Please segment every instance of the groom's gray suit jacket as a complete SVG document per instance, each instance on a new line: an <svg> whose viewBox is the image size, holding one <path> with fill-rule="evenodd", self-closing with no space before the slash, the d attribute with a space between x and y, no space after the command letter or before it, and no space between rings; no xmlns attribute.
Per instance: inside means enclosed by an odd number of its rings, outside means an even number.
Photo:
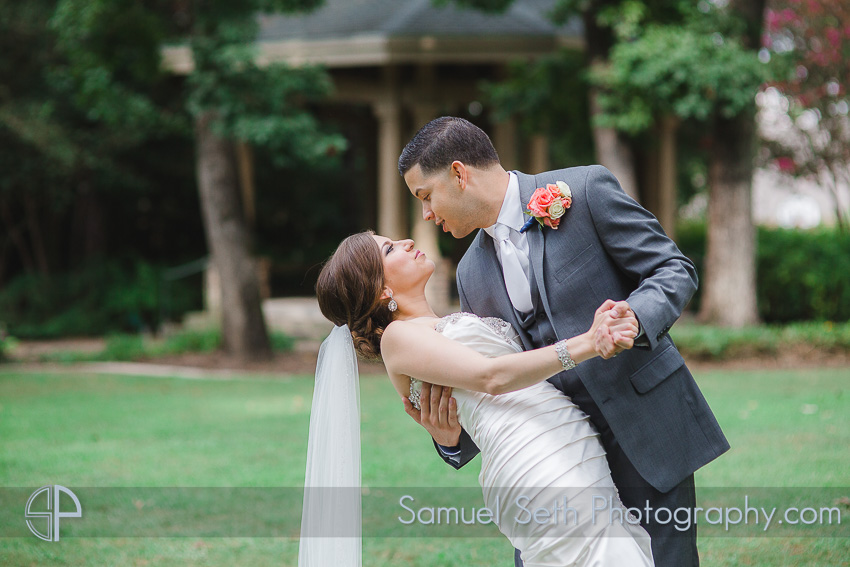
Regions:
<svg viewBox="0 0 850 567"><path fill-rule="evenodd" d="M729 448L727 440L668 333L697 288L697 277L693 263L679 251L652 215L622 191L615 177L601 165L552 171L532 176L517 172L521 201L525 206L535 189L562 179L571 187L573 201L556 230L535 225L527 233L533 276L543 308L559 340L583 333L590 327L595 311L606 299L627 300L641 323L643 348L633 348L607 361L599 358L586 361L573 370L600 409L622 449L645 481L664 493ZM508 296L492 239L482 229L458 265L457 282L462 309L483 316L494 316L508 321L519 331L526 349L533 348L531 336L524 331ZM447 462L459 469L479 452L465 431L461 438L460 463ZM561 390L563 373L549 380Z"/></svg>

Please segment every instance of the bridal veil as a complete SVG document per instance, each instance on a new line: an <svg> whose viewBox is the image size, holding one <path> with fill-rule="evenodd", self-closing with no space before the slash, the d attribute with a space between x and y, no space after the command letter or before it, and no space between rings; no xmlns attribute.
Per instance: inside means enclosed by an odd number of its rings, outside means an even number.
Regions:
<svg viewBox="0 0 850 567"><path fill-rule="evenodd" d="M310 422L298 567L360 567L362 563L361 473L359 375L352 337L347 326L334 328L319 350Z"/></svg>

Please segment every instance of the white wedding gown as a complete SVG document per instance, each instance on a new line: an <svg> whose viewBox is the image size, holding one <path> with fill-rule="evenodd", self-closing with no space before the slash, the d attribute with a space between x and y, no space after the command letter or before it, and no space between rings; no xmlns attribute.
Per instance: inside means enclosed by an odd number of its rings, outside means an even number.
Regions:
<svg viewBox="0 0 850 567"><path fill-rule="evenodd" d="M491 510L501 509L499 528L521 553L525 566L639 567L653 565L649 536L641 526L631 524L617 494L598 434L586 415L570 399L546 381L527 388L496 396L454 388L459 421L480 450L482 460L479 478L486 506ZM466 313L457 313L441 319L436 329L445 336L458 341L488 357L496 357L522 350L516 333L508 323L496 318L482 318ZM411 380L411 399L416 404L421 382ZM548 509L548 521L546 511L532 517L537 509Z"/></svg>

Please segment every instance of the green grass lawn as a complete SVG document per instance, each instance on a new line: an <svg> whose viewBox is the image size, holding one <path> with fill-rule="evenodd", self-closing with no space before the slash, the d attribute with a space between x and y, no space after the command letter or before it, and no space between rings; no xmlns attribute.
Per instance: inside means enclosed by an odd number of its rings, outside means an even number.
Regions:
<svg viewBox="0 0 850 567"><path fill-rule="evenodd" d="M312 388L312 377L265 380L251 377L228 381L66 374L13 373L0 371L0 487L31 487L60 483L68 487L296 487L302 484ZM815 369L803 371L707 372L697 377L734 449L697 473L699 487L850 487L850 371L838 369ZM298 540L285 537L185 537L176 538L74 537L73 519L63 521L61 542L48 544L31 536L0 539L0 565L149 565L153 566L220 565L296 565ZM458 473L437 459L428 436L406 416L392 387L384 377L362 377L363 484L372 487L477 487L478 459ZM794 565L799 566L850 565L850 538L701 537L700 546L703 565L750 566ZM513 565L511 546L502 538L367 538L364 542L365 566Z"/></svg>

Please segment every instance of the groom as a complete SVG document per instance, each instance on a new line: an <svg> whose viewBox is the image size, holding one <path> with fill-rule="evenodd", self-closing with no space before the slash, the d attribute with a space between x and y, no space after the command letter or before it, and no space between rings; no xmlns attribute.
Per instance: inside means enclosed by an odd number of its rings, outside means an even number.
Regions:
<svg viewBox="0 0 850 567"><path fill-rule="evenodd" d="M601 436L612 474L624 505L643 510L642 524L650 534L656 566L666 567L699 565L695 526L682 533L663 511L656 522L655 510L695 507L694 472L730 448L708 405L668 333L698 286L695 267L666 235L655 218L623 192L614 176L602 166L577 167L531 175L503 170L490 139L482 130L462 118L443 117L426 124L403 150L398 167L412 194L422 202L423 217L459 238L481 229L457 268L457 284L462 310L502 318L516 327L527 350L582 333L592 321L595 309L607 299L625 300L638 319L641 328L633 348L607 360L593 359L549 379L589 415ZM449 404L448 393L434 386L430 405L423 403L422 424L431 433L444 460L458 469L479 453L474 443L457 425L455 404ZM568 184L572 200L555 229L535 223L523 233L528 203L536 189L560 181ZM404 402L409 414L418 419L408 402Z"/></svg>

